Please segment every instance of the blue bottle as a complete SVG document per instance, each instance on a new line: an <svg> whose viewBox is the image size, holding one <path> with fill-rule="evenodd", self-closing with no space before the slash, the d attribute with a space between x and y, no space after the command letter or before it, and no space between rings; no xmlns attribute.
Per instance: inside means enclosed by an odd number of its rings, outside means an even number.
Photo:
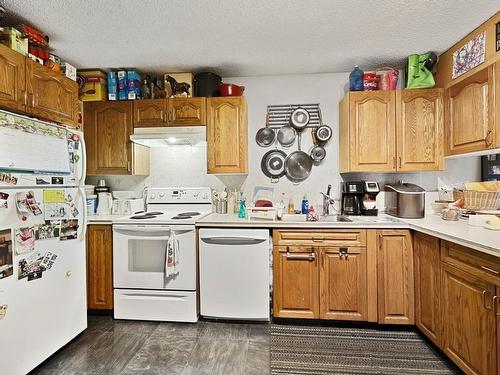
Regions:
<svg viewBox="0 0 500 375"><path fill-rule="evenodd" d="M352 71L349 76L349 81L350 91L363 91L363 76L364 72L356 65Z"/></svg>
<svg viewBox="0 0 500 375"><path fill-rule="evenodd" d="M246 216L246 203L245 198L241 198L239 208L238 218L245 218Z"/></svg>
<svg viewBox="0 0 500 375"><path fill-rule="evenodd" d="M309 203L305 194L304 196L301 203L301 213L304 214L308 214L309 210Z"/></svg>

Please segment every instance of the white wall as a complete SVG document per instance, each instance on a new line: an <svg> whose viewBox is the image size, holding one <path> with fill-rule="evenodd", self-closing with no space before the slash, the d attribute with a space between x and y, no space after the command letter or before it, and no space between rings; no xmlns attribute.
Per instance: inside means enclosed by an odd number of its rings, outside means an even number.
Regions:
<svg viewBox="0 0 500 375"><path fill-rule="evenodd" d="M234 188L242 187L247 197L251 198L254 186L274 186L276 192L283 192L293 195L298 203L304 192L308 192L311 201L319 201L319 191L325 191L327 185L332 184L336 195L342 176L346 179L369 179L385 182L401 179L418 184L428 190L436 189L438 175L451 182L476 180L480 179L480 157L475 157L447 160L445 172L428 172L409 174L354 174L341 176L338 171L338 103L343 96L349 73L336 73L334 74L317 74L225 78L224 81L245 85L245 94L248 105L249 137L249 173L247 177L241 176L211 176L206 174L206 145L193 147L185 146L177 146L173 148L157 148L151 150L151 175L147 178L124 176L106 177L111 187L116 190L139 189L146 183L156 186L196 186L207 185L217 189L222 189L224 185ZM320 166L314 166L310 177L298 185L294 185L284 177L276 184L271 184L269 179L260 171L260 160L268 148L261 148L255 144L255 135L258 129L264 125L267 105L274 104L304 104L306 103L320 103L324 122L334 128L334 137L327 146L327 157ZM312 143L308 130L303 139L303 149L307 151ZM97 179L89 177L88 182L93 183Z"/></svg>

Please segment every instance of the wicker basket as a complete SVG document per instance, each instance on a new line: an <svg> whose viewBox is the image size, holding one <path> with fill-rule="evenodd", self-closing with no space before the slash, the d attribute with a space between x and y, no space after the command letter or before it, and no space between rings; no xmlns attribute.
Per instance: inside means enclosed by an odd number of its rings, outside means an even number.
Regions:
<svg viewBox="0 0 500 375"><path fill-rule="evenodd" d="M497 209L500 203L500 192L490 191L482 191L464 190L464 209L477 210Z"/></svg>

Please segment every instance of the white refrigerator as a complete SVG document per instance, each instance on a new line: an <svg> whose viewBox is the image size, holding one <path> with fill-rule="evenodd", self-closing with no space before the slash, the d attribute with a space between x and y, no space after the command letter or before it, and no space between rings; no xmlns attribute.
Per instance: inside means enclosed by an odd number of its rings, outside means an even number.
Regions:
<svg viewBox="0 0 500 375"><path fill-rule="evenodd" d="M26 374L87 328L86 303L86 264L85 245L86 223L86 199L83 187L85 176L85 146L82 134L36 120L0 111L0 373L9 375Z"/></svg>

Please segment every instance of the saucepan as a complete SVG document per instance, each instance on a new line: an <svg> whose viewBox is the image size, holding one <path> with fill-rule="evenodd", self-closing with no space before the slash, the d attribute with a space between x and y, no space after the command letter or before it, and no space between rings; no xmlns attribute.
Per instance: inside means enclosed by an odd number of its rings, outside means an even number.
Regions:
<svg viewBox="0 0 500 375"><path fill-rule="evenodd" d="M234 84L226 83L221 83L219 87L221 97L222 96L242 96L245 89L245 87Z"/></svg>
<svg viewBox="0 0 500 375"><path fill-rule="evenodd" d="M259 129L256 134L256 142L259 146L264 147L268 147L272 145L275 141L276 137L276 131L268 127L269 123L269 116L266 116L266 123L264 127Z"/></svg>
<svg viewBox="0 0 500 375"><path fill-rule="evenodd" d="M291 112L290 119L290 126L294 128L299 132L305 129L307 126L310 120L310 116L309 112L305 109L300 107L298 107Z"/></svg>

